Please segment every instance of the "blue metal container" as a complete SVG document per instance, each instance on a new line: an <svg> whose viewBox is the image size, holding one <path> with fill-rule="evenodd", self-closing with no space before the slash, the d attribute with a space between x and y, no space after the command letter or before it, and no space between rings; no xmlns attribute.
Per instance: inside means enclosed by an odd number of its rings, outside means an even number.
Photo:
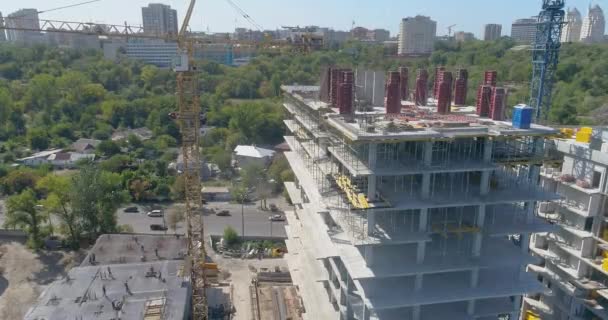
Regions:
<svg viewBox="0 0 608 320"><path fill-rule="evenodd" d="M512 121L512 127L519 129L529 129L531 125L532 121L533 112L533 108L530 107L524 104L521 104L514 107Z"/></svg>

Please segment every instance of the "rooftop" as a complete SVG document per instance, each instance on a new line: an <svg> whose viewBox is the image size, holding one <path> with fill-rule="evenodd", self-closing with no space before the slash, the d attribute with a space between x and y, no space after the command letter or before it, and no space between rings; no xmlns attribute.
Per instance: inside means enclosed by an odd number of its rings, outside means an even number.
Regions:
<svg viewBox="0 0 608 320"><path fill-rule="evenodd" d="M185 319L188 311L190 289L189 278L183 276L182 261L164 261L138 264L114 265L102 267L96 266L78 267L70 270L66 278L54 282L42 293L36 305L32 306L23 319L27 320L36 320L93 319L102 320L125 319L155 319L178 320Z"/></svg>
<svg viewBox="0 0 608 320"><path fill-rule="evenodd" d="M186 237L177 237L173 235L149 235L108 234L100 236L81 265L82 266L135 263L169 260L182 260L186 254L187 242Z"/></svg>
<svg viewBox="0 0 608 320"><path fill-rule="evenodd" d="M272 157L275 153L275 151L268 149L257 147L253 145L248 146L244 145L238 145L234 150L237 156L242 156L256 158L261 158Z"/></svg>

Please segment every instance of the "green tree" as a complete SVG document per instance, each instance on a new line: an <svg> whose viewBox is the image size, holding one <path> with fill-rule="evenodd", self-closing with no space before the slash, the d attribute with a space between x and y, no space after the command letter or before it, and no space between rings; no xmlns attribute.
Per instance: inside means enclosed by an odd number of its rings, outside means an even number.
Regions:
<svg viewBox="0 0 608 320"><path fill-rule="evenodd" d="M223 238L227 246L231 246L237 244L238 242L239 237L237 233L232 227L229 226L224 229L223 236Z"/></svg>
<svg viewBox="0 0 608 320"><path fill-rule="evenodd" d="M41 128L34 128L29 130L27 139L31 148L35 150L44 150L49 147L50 141L47 131Z"/></svg>
<svg viewBox="0 0 608 320"><path fill-rule="evenodd" d="M182 210L174 209L169 212L168 218L167 216L168 221L167 222L169 226L173 231L176 235L177 234L177 230L179 223L183 222L185 218L184 212Z"/></svg>
<svg viewBox="0 0 608 320"><path fill-rule="evenodd" d="M121 152L120 147L117 143L111 140L105 140L100 143L97 147L97 151L102 155L110 157L115 155Z"/></svg>
<svg viewBox="0 0 608 320"><path fill-rule="evenodd" d="M37 210L37 200L34 192L30 189L26 189L20 194L9 197L6 204L7 208L5 227L18 228L22 228L28 235L28 246L34 249L37 249L41 247L43 243L42 238L41 225L45 220L46 218L44 214Z"/></svg>
<svg viewBox="0 0 608 320"><path fill-rule="evenodd" d="M36 189L47 196L40 202L49 215L54 215L60 218L62 225L62 229L66 231L70 246L73 248L77 248L79 244L80 234L79 217L76 212L72 209L70 196L71 182L69 177L49 174L38 181Z"/></svg>

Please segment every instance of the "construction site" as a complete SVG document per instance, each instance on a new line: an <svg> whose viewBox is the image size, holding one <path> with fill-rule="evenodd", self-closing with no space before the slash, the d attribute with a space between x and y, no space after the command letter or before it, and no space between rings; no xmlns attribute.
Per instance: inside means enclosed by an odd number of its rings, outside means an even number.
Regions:
<svg viewBox="0 0 608 320"><path fill-rule="evenodd" d="M288 215L288 262L296 285L300 286L308 319L519 319L522 295L541 292L543 288L526 269L527 265L539 261L527 254L530 234L551 231L555 227L535 215L536 202L558 199L556 194L545 191L537 185L541 165L546 159L544 140L557 132L553 129L532 123L532 107L516 106L512 121L505 121L505 90L497 86L497 72L488 70L480 87L476 107L461 105L466 100L467 70L458 70L456 78L446 68L436 68L435 84L429 87L427 70L418 70L414 89L410 94L407 67L387 74L329 67L323 73L319 86L283 86L288 119L284 120L291 134L285 137L292 151L286 155L298 181L286 186L296 211Z"/></svg>

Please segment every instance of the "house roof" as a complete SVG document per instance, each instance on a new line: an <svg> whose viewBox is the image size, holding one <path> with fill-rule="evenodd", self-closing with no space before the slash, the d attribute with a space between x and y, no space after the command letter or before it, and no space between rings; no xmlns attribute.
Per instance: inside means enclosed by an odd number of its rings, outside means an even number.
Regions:
<svg viewBox="0 0 608 320"><path fill-rule="evenodd" d="M87 139L81 138L72 144L72 148L76 151L82 152L90 148L95 148L102 142L99 140L91 139Z"/></svg>
<svg viewBox="0 0 608 320"><path fill-rule="evenodd" d="M275 151L267 149L261 148L255 146L251 146L239 145L234 150L237 156L242 156L256 158L261 158L272 157L275 153Z"/></svg>
<svg viewBox="0 0 608 320"><path fill-rule="evenodd" d="M18 159L18 161L23 161L40 158L46 158L50 156L51 155L58 153L62 151L62 149L55 149L51 150L48 150L36 153L28 157Z"/></svg>
<svg viewBox="0 0 608 320"><path fill-rule="evenodd" d="M51 161L69 161L71 158L71 153L65 153L61 152L63 153L58 153L50 155L47 159Z"/></svg>
<svg viewBox="0 0 608 320"><path fill-rule="evenodd" d="M286 152L291 151L291 150L288 143L286 142L282 142L284 143L279 144L274 147L275 150L279 152Z"/></svg>

